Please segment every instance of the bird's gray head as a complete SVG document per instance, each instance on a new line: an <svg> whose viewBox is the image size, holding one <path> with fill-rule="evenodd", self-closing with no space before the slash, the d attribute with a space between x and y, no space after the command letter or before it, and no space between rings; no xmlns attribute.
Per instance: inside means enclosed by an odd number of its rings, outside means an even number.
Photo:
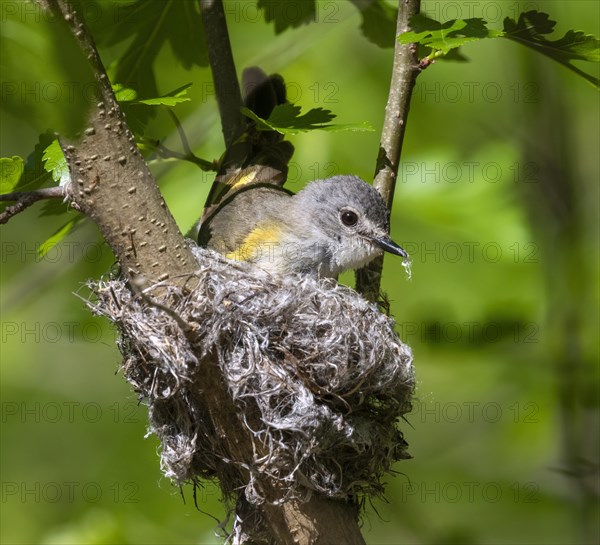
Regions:
<svg viewBox="0 0 600 545"><path fill-rule="evenodd" d="M343 175L312 182L293 197L292 216L283 220L295 223L295 242L305 248L300 259L303 261L301 269L317 269L322 276L334 276L345 270L359 268L386 250L407 259L408 255L402 248L392 241L389 235L389 213L381 196L372 186L356 176ZM301 232L296 228L302 224Z"/></svg>

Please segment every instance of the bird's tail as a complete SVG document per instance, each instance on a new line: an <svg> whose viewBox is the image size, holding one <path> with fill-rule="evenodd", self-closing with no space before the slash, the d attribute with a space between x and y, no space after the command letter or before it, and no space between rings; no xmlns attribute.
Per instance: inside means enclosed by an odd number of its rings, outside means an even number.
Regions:
<svg viewBox="0 0 600 545"><path fill-rule="evenodd" d="M284 140L284 136L276 131L258 130L256 122L248 118L241 133L223 155L219 163L219 169L207 198L201 220L205 225L224 200L240 190L248 188L258 184L282 187L287 177L288 165L294 150L292 143ZM244 70L242 78L244 105L262 119L267 119L276 106L287 102L284 79L278 74L267 75L259 67L251 67Z"/></svg>

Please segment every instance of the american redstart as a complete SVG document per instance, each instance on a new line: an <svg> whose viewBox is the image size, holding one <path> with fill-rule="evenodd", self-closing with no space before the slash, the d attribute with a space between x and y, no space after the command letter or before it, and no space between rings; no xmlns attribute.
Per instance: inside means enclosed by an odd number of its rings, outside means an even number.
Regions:
<svg viewBox="0 0 600 545"><path fill-rule="evenodd" d="M233 259L251 262L272 273L286 275L295 273L334 277L344 270L359 268L386 251L408 259L408 254L389 237L389 213L381 196L372 186L356 176L342 175L312 182L296 194L282 188L293 147L274 131L257 131L249 122L247 128L226 153L208 198L198 237L199 244L213 249ZM250 68L243 73L244 88L248 89L248 79L254 83L251 92L246 92L245 104L266 119L276 105L285 102L285 86L280 75L267 76L259 68Z"/></svg>
<svg viewBox="0 0 600 545"><path fill-rule="evenodd" d="M389 213L379 193L370 185L358 177L348 175L313 181L295 195L277 187L260 184L239 191L222 203L209 220L201 225L199 242L233 259L252 262L264 269L276 274L289 274L293 273L316 274L322 277L336 276L342 271L361 267L385 251L407 258L408 254L389 237Z"/></svg>

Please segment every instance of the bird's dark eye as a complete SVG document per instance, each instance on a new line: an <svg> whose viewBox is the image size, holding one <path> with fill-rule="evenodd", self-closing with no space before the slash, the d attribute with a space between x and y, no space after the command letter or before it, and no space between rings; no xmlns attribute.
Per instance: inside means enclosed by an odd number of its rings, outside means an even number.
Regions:
<svg viewBox="0 0 600 545"><path fill-rule="evenodd" d="M343 224L350 227L355 225L358 221L358 217L357 213L351 210L342 210L340 214L340 218Z"/></svg>

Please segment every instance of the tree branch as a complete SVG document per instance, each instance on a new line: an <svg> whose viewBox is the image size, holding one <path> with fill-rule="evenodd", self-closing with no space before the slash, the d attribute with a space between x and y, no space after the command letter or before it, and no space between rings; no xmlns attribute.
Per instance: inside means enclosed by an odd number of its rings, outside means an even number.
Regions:
<svg viewBox="0 0 600 545"><path fill-rule="evenodd" d="M61 138L60 143L69 166L71 178L68 188L69 196L76 207L97 223L106 241L112 248L127 277L140 281L140 276L150 282L177 278L195 270L195 260L162 198L155 181L141 155L114 94L109 80L90 33L71 4L65 0L38 0L39 4L51 11L58 22L63 21L88 59L98 81L98 96L89 110L81 141L69 142Z"/></svg>
<svg viewBox="0 0 600 545"><path fill-rule="evenodd" d="M199 0L203 20L208 56L215 88L215 93L218 104L224 139L226 148L228 148L240 134L244 122L241 110L243 104L230 42L222 0Z"/></svg>
<svg viewBox="0 0 600 545"><path fill-rule="evenodd" d="M377 160L373 185L379 191L390 210L392 206L403 141L407 123L411 97L415 82L420 71L416 44L403 45L396 40L391 81ZM375 301L379 298L383 260L382 256L356 272L356 282L357 290L370 300ZM396 35L409 31L409 19L420 12L420 0L399 0L399 5Z"/></svg>
<svg viewBox="0 0 600 545"><path fill-rule="evenodd" d="M28 192L17 192L5 194L0 194L0 201L16 201L15 204L7 206L0 214L0 224L5 224L14 216L22 212L39 200L58 198L65 198L67 194L64 187L60 186L44 188Z"/></svg>

